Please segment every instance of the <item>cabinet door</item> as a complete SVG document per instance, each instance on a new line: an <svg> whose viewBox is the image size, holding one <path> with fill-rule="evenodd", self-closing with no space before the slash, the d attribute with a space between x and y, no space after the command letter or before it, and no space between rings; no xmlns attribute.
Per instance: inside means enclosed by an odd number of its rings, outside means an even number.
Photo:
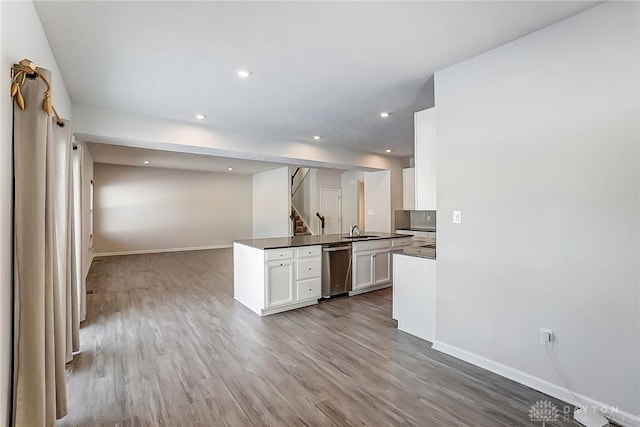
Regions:
<svg viewBox="0 0 640 427"><path fill-rule="evenodd" d="M414 210L415 208L416 193L415 192L415 168L407 168L403 170L403 210Z"/></svg>
<svg viewBox="0 0 640 427"><path fill-rule="evenodd" d="M355 253L353 257L353 289L355 290L368 287L373 284L373 252L361 252L359 253Z"/></svg>
<svg viewBox="0 0 640 427"><path fill-rule="evenodd" d="M380 251L373 254L373 285L377 285L387 283L391 281L390 252L387 250L383 251Z"/></svg>
<svg viewBox="0 0 640 427"><path fill-rule="evenodd" d="M293 260L284 260L282 261L274 261L266 263L266 308L270 308L276 306L294 302L294 293Z"/></svg>

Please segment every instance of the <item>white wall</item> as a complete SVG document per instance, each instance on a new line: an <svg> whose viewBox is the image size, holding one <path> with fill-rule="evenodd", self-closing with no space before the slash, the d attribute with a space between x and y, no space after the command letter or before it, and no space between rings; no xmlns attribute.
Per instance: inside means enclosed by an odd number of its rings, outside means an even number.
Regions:
<svg viewBox="0 0 640 427"><path fill-rule="evenodd" d="M552 328L557 336L553 352L575 391L595 401L617 406L625 425L632 425L630 413L640 417L640 315L639 106L639 4L634 2L609 2L508 44L436 73L438 220L437 347L500 372L572 402L538 339L539 327ZM452 224L452 210L462 210L462 224Z"/></svg>
<svg viewBox="0 0 640 427"><path fill-rule="evenodd" d="M357 224L358 222L357 212L358 200L358 181L364 181L364 171L350 171L342 172L341 181L342 203L342 232L348 232L351 224Z"/></svg>
<svg viewBox="0 0 640 427"><path fill-rule="evenodd" d="M52 73L53 101L58 112L65 118L71 118L71 103L46 37L33 5L30 1L18 2L10 2L0 1L0 90L0 170L0 426L8 426L10 414L10 387L12 343L11 339L12 307L11 275L12 257L11 259L12 233L11 229L12 205L12 100L8 95L10 87L10 69L13 64L24 58L32 59L38 66L49 69Z"/></svg>
<svg viewBox="0 0 640 427"><path fill-rule="evenodd" d="M253 175L253 238L285 237L290 235L290 221L289 217L291 213L290 204L290 178L288 167L283 167Z"/></svg>
<svg viewBox="0 0 640 427"><path fill-rule="evenodd" d="M82 187L82 254L83 276L86 280L93 258L94 250L93 239L91 235L90 193L91 182L94 178L94 165L92 157L85 143L79 142L75 145L82 146L83 153L82 174L83 178Z"/></svg>
<svg viewBox="0 0 640 427"><path fill-rule="evenodd" d="M251 176L246 175L111 165L95 164L94 178L95 192L94 207L95 211L94 240L96 255L107 253L124 253L222 246L229 246L234 239L251 238L252 197Z"/></svg>
<svg viewBox="0 0 640 427"><path fill-rule="evenodd" d="M416 176L415 167L403 169L403 197L402 210L412 210L416 209L416 189L415 185L416 181Z"/></svg>
<svg viewBox="0 0 640 427"><path fill-rule="evenodd" d="M397 158L393 166L389 169L390 177L390 226L389 231L395 231L395 210L403 210L403 176L404 162Z"/></svg>
<svg viewBox="0 0 640 427"><path fill-rule="evenodd" d="M392 231L391 214L391 172L387 171L371 172L364 172L365 212L365 226L366 232L388 232ZM400 207L402 194L400 188ZM402 172L400 168L400 177Z"/></svg>

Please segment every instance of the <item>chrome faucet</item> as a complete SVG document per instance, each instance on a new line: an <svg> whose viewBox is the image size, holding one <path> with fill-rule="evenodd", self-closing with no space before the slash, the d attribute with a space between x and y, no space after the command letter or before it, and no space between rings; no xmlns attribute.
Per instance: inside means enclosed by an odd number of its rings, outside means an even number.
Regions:
<svg viewBox="0 0 640 427"><path fill-rule="evenodd" d="M349 233L349 237L356 237L360 236L360 231L359 227L355 224L353 224L350 226Z"/></svg>

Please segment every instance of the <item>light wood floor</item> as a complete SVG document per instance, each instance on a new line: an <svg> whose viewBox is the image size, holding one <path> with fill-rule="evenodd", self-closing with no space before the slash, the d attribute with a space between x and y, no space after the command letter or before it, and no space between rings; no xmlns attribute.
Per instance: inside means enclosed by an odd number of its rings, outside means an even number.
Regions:
<svg viewBox="0 0 640 427"><path fill-rule="evenodd" d="M563 403L515 383L430 349L426 342L397 330L391 316L391 290L389 289L261 318L233 300L231 249L176 253L111 257L95 261L89 276L88 317L81 332L81 352L68 367L69 413L57 426L469 426L542 426L529 420L529 409L537 400L548 399L562 409ZM561 418L550 425L577 426Z"/></svg>

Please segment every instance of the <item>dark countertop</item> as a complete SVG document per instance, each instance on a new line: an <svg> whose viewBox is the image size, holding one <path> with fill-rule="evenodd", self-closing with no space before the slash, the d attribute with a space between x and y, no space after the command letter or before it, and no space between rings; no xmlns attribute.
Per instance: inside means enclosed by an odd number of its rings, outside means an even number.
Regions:
<svg viewBox="0 0 640 427"><path fill-rule="evenodd" d="M397 230L408 231L427 232L437 232L437 230L436 228L428 227L412 227L408 228L404 228L400 229Z"/></svg>
<svg viewBox="0 0 640 427"><path fill-rule="evenodd" d="M423 247L405 247L391 250L390 253L392 254L410 256L429 259L436 260L436 247Z"/></svg>
<svg viewBox="0 0 640 427"><path fill-rule="evenodd" d="M379 240L395 238L401 238L408 237L408 235L402 234L375 232L363 232L362 234L376 237L364 238L349 238L348 234L313 235L307 236L283 237L273 238L238 240L233 243L241 244L263 250L318 245L337 243L349 243L354 242Z"/></svg>

